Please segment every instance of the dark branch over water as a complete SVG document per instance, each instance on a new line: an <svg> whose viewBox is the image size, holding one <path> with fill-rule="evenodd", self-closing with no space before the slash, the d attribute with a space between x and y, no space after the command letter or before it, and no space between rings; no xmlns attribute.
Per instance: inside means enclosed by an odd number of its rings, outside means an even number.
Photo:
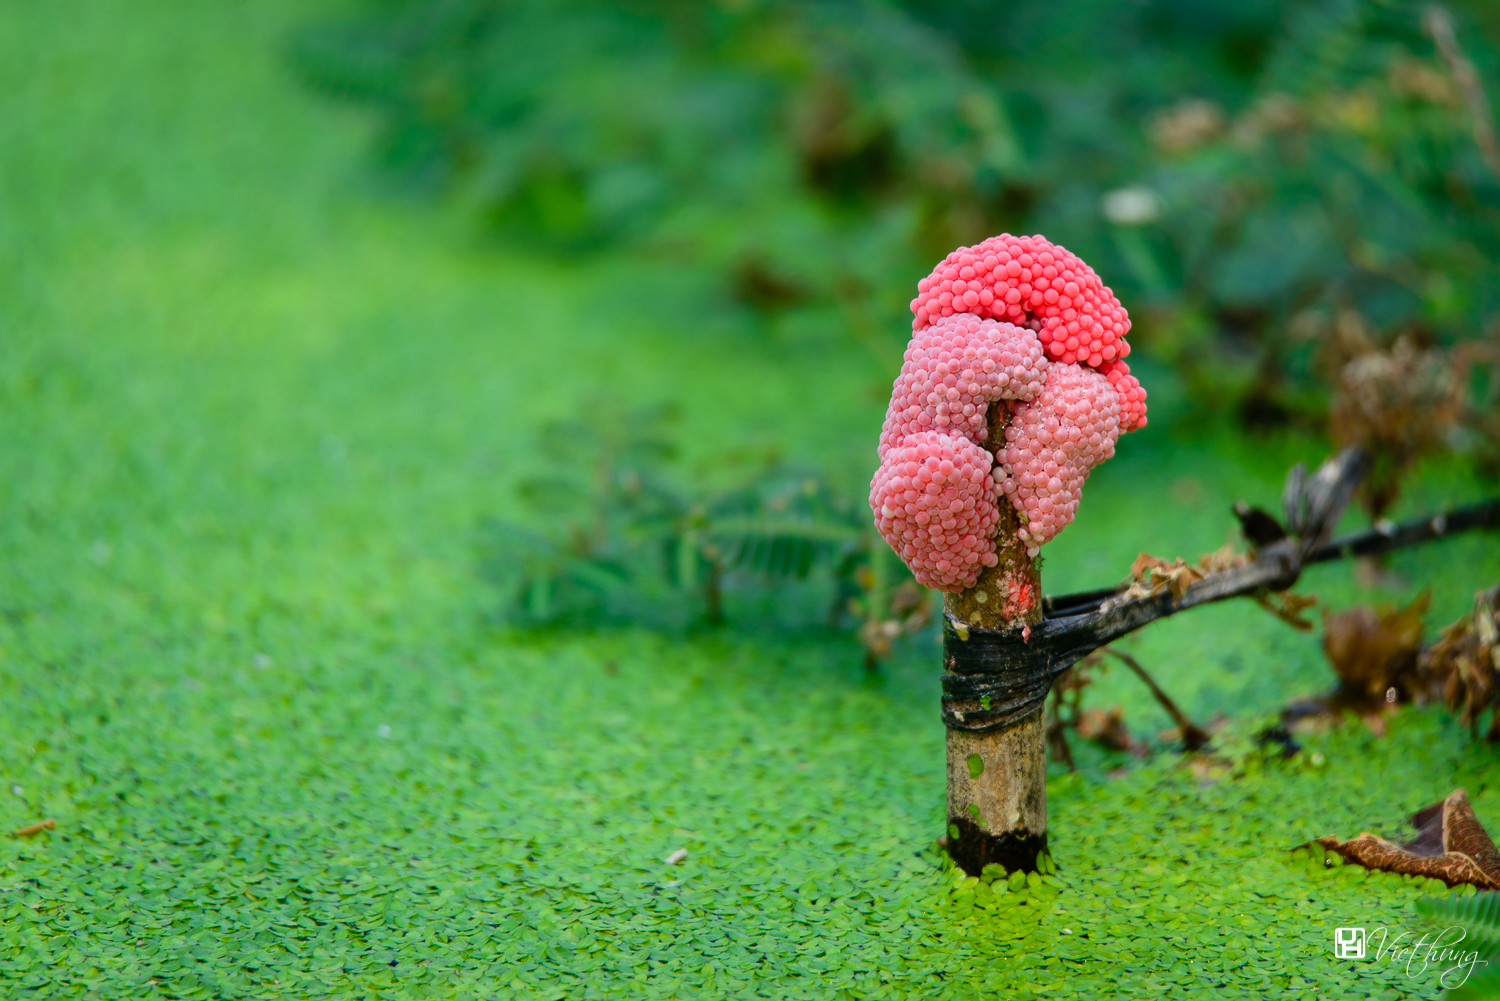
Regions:
<svg viewBox="0 0 1500 1001"><path fill-rule="evenodd" d="M1331 560L1375 555L1465 531L1500 527L1500 498L1398 524L1383 522L1368 530L1330 540L1331 531L1370 465L1367 456L1357 449L1347 449L1325 462L1309 480L1301 463L1289 472L1283 497L1284 523L1257 509L1236 510L1248 533L1263 540L1250 563L1195 580L1179 593L1169 588L1131 601L1124 598L1128 585L1044 598L1045 619L1028 631L984 629L944 616L943 721L951 729L985 733L1008 729L1041 707L1055 678L1084 656L1153 621L1205 604L1230 598L1286 591L1296 583L1304 566Z"/></svg>

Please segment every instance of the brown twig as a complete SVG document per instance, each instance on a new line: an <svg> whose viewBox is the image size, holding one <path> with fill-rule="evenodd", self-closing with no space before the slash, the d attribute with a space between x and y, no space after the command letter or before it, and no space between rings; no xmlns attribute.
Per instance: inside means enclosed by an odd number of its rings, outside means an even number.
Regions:
<svg viewBox="0 0 1500 1001"><path fill-rule="evenodd" d="M48 818L44 820L17 830L13 834L14 837L28 837L39 833L44 830L50 830L56 828L56 823L55 818Z"/></svg>
<svg viewBox="0 0 1500 1001"><path fill-rule="evenodd" d="M1423 19L1424 26L1447 66L1465 100L1470 114L1475 142L1488 169L1500 180L1500 141L1497 136L1487 96L1474 64L1467 58L1457 41L1450 12L1440 4L1434 4L1426 10Z"/></svg>
<svg viewBox="0 0 1500 1001"><path fill-rule="evenodd" d="M1110 655L1125 665L1146 684L1158 702L1167 712L1177 725L1186 749L1190 751L1196 751L1207 745L1210 739L1208 733L1191 721L1168 695L1159 687L1136 659L1132 655L1106 647L1102 652Z"/></svg>
<svg viewBox="0 0 1500 1001"><path fill-rule="evenodd" d="M1067 670L1055 681L1051 694L1053 702L1050 717L1046 726L1046 738L1049 750L1054 758L1063 762L1071 773L1078 770L1067 740L1066 730L1077 729L1081 716L1081 693L1092 681L1089 675L1090 661L1086 659Z"/></svg>
<svg viewBox="0 0 1500 1001"><path fill-rule="evenodd" d="M1066 720L1060 715L1063 703L1060 689L1055 688L1053 692L1054 705L1052 718L1047 722L1046 739L1050 753L1064 764L1070 772L1077 772L1077 767L1066 737L1066 731L1070 725L1076 725L1076 720Z"/></svg>
<svg viewBox="0 0 1500 1001"><path fill-rule="evenodd" d="M1302 566L1360 556L1377 555L1468 531L1500 528L1500 498L1493 498L1482 502L1456 509L1438 512L1397 524L1382 520L1375 527L1332 539L1315 547L1301 559ZM1112 587L1044 598L1044 608L1049 619L1096 612L1104 601L1115 603L1128 589L1128 582ZM1196 582L1188 591L1202 590L1200 582Z"/></svg>

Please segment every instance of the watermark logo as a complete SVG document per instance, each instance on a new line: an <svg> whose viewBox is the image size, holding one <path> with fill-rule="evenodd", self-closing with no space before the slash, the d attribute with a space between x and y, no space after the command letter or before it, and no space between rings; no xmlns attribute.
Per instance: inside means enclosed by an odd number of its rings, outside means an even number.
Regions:
<svg viewBox="0 0 1500 1001"><path fill-rule="evenodd" d="M1359 960L1368 957L1370 940L1379 941L1372 958L1377 962L1384 962L1403 967L1408 980L1434 976L1441 987L1451 989L1463 985L1477 968L1488 965L1478 951L1459 948L1466 936L1466 930L1459 926L1451 926L1435 934L1428 932L1413 938L1410 932L1393 932L1382 926L1368 931L1362 927L1342 927L1334 929L1334 957L1340 960Z"/></svg>
<svg viewBox="0 0 1500 1001"><path fill-rule="evenodd" d="M1364 959L1366 955L1366 930L1361 927L1342 927L1334 930L1334 952L1337 959Z"/></svg>

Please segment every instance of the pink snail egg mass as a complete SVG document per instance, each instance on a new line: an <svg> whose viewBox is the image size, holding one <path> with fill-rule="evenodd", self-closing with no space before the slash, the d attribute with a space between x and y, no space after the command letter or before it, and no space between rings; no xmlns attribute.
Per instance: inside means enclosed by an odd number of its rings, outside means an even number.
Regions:
<svg viewBox="0 0 1500 1001"><path fill-rule="evenodd" d="M994 533L999 522L998 498L1002 497L1024 516L1018 536L1032 555L1074 519L1084 481L1097 464L1112 456L1120 434L1146 425L1145 393L1125 362L1129 318L1112 293L1082 260L1041 237L1013 237L1007 234L953 252L918 284L918 296L912 300L913 334L893 389L877 452L881 461L871 485L870 502L879 531L924 586L955 592L974 585L981 568L997 564ZM1010 420L1001 442L989 440L990 405L1009 400Z"/></svg>

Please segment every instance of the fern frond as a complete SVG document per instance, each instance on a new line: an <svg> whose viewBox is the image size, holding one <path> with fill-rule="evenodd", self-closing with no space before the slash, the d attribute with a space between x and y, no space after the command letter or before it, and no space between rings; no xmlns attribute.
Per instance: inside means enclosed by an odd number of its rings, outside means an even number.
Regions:
<svg viewBox="0 0 1500 1001"><path fill-rule="evenodd" d="M1500 892L1481 892L1464 898L1425 897L1418 901L1417 910L1419 914L1435 923L1462 927L1465 931L1464 947L1478 950L1486 956L1500 953Z"/></svg>
<svg viewBox="0 0 1500 1001"><path fill-rule="evenodd" d="M724 555L726 566L762 573L775 577L805 578L817 562L829 562L843 549L864 544L864 533L857 527L841 522L794 518L743 517L724 519L713 523L709 537Z"/></svg>
<svg viewBox="0 0 1500 1001"><path fill-rule="evenodd" d="M1417 912L1434 925L1443 928L1461 928L1464 933L1463 939L1452 947L1464 953L1477 953L1478 960L1462 983L1450 987L1445 994L1447 1001L1497 1001L1500 997L1500 892L1480 892L1466 897L1424 897L1417 902ZM1462 970L1449 975L1456 977Z"/></svg>
<svg viewBox="0 0 1500 1001"><path fill-rule="evenodd" d="M1474 972L1462 984L1447 991L1444 996L1447 1001L1497 1001L1500 997L1500 967L1495 966L1497 957L1492 956L1487 967L1475 965Z"/></svg>

